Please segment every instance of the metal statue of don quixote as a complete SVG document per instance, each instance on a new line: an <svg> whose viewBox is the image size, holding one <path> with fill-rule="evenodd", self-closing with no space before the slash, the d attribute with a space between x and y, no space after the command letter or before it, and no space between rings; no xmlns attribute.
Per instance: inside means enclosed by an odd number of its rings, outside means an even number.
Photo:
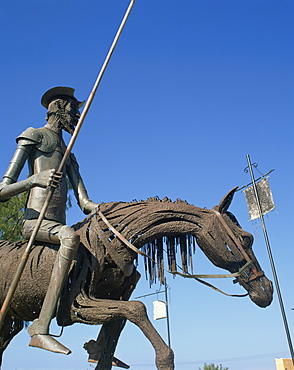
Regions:
<svg viewBox="0 0 294 370"><path fill-rule="evenodd" d="M144 304L139 301L128 301L140 278L135 262L139 255L143 255L150 278L164 282L164 271L168 268L169 272L189 276L189 262L197 244L213 264L228 271L248 293L251 300L261 308L271 304L273 291L272 284L266 277L252 250L253 236L241 228L236 219L228 209L237 188L232 189L212 210L199 208L180 200L173 202L168 199L151 198L145 201L119 202L97 204L90 200L80 174L77 161L71 151L111 56L134 3L131 1L91 93L80 116L79 108L85 104L76 99L74 88L59 86L47 90L40 101L47 110L47 121L43 128L28 128L18 136L16 150L0 185L0 201L5 201L13 196L29 190L22 230L24 240L18 242L0 241L0 301L1 305L0 328L0 359L10 342L24 327L24 321L33 321L28 330L31 337L29 345L58 353L69 354L71 350L49 334L49 328L52 318L56 317L58 325L65 326L80 323L95 325L102 324L97 340L91 339L83 346L89 352L89 359L97 363L96 370L110 370L114 364L124 368L130 367L114 357L117 342L127 319L139 327L155 349L157 370L174 370L174 357L172 349L165 343L148 318ZM70 227L66 225L65 218L68 177L81 210L87 215L85 219ZM17 180L26 161L28 164L30 176L21 182ZM63 129L72 135L69 145L65 145L62 136ZM167 253L168 267L164 266L164 253ZM177 261L176 248L180 251L181 261ZM181 272L177 271L177 264L181 263Z"/></svg>

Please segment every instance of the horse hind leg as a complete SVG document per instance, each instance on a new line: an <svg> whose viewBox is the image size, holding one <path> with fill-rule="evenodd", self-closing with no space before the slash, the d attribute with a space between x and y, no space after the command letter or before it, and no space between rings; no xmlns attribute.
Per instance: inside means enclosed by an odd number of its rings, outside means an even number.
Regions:
<svg viewBox="0 0 294 370"><path fill-rule="evenodd" d="M0 366L1 368L2 361L2 357L5 350L6 349L13 338L15 336L23 329L24 325L23 321L19 319L16 319L8 315L6 315L2 327L0 331Z"/></svg>

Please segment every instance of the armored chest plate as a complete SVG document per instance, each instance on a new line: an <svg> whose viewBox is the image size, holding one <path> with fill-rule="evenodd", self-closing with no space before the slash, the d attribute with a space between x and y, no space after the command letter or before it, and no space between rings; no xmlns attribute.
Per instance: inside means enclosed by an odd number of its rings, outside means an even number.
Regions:
<svg viewBox="0 0 294 370"><path fill-rule="evenodd" d="M61 140L58 134L57 134L53 131L44 127L37 130L42 134L42 138L41 142L36 145L39 150L46 153L49 153L55 150L57 150L61 151L61 145L60 147Z"/></svg>

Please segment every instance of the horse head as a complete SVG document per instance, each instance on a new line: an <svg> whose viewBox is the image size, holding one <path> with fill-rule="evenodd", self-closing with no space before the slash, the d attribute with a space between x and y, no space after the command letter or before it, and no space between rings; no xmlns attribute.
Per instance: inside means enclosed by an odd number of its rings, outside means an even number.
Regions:
<svg viewBox="0 0 294 370"><path fill-rule="evenodd" d="M211 211L211 216L208 222L204 224L204 228L197 234L197 242L199 246L214 265L228 270L232 273L240 272L235 281L245 288L248 293L251 300L260 307L266 307L272 302L273 294L273 286L271 281L266 277L257 260L252 249L253 239L252 235L242 229L236 218L228 209L230 205L237 187L229 192L220 202L218 206L213 207Z"/></svg>

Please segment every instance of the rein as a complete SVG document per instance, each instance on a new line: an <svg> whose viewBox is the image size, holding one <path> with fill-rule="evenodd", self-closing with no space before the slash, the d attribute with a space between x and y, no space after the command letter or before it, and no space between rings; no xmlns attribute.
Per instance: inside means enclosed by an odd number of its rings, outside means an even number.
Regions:
<svg viewBox="0 0 294 370"><path fill-rule="evenodd" d="M237 277L241 275L251 264L253 262L247 262L244 266L239 269L238 272L230 274L210 274L212 275L206 274L195 274L197 275L189 274L184 274L177 271L170 272L170 273L179 275L185 278L193 278L199 282L223 294L227 296L234 297L244 297L248 295L248 293L240 295L236 294L230 294L226 293L213 285L205 281L201 280L201 278L222 278Z"/></svg>

